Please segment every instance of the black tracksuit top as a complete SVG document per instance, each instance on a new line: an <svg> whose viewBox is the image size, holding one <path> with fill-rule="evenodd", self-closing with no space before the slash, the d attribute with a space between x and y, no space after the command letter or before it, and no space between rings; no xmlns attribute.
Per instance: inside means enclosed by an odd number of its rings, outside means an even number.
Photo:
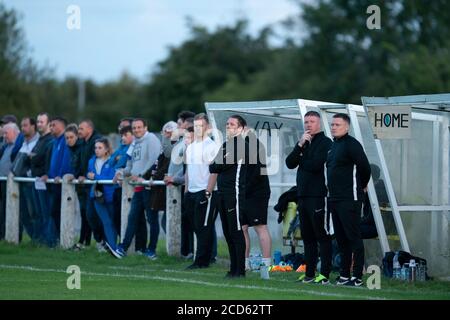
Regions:
<svg viewBox="0 0 450 320"><path fill-rule="evenodd" d="M271 189L270 188L269 179L267 173L266 152L264 146L252 131L250 132L245 139L248 145L248 153L246 156L247 161L246 174L246 199L257 198L270 198Z"/></svg>
<svg viewBox="0 0 450 320"><path fill-rule="evenodd" d="M347 200L361 201L365 198L363 188L365 188L370 180L371 170L369 162L361 144L354 138L347 134L340 138L335 139L328 154L327 161L327 178L329 197L330 201Z"/></svg>
<svg viewBox="0 0 450 320"><path fill-rule="evenodd" d="M210 165L209 168L210 173L214 173L218 174L217 181L218 192L222 194L238 194L243 197L245 196L246 174L245 154L248 152L248 145L243 138L239 135L223 143L214 160Z"/></svg>
<svg viewBox="0 0 450 320"><path fill-rule="evenodd" d="M325 183L325 177L324 170L328 152L332 144L331 139L325 136L323 132L320 132L315 135L310 144L306 147L299 147L298 142L295 146L293 150L286 159L286 166L290 169L295 169L298 165L297 176L297 193L298 197L326 197L327 193L327 189Z"/></svg>

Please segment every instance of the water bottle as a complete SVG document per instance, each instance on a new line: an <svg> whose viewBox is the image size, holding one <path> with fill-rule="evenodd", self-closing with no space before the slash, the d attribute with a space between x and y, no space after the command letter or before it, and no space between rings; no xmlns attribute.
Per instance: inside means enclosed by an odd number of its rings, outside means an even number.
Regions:
<svg viewBox="0 0 450 320"><path fill-rule="evenodd" d="M415 282L416 280L416 271L417 271L416 267L416 263L414 259L411 259L409 263L409 267L410 275L409 279L411 282Z"/></svg>
<svg viewBox="0 0 450 320"><path fill-rule="evenodd" d="M408 281L410 276L409 267L409 263L404 263L402 269L402 280L407 281Z"/></svg>
<svg viewBox="0 0 450 320"><path fill-rule="evenodd" d="M260 268L260 275L261 279L265 279L266 280L270 278L269 273L269 267L265 265L261 265Z"/></svg>
<svg viewBox="0 0 450 320"><path fill-rule="evenodd" d="M401 277L401 268L400 264L398 260L398 252L396 252L394 257L393 260L393 278L396 279L400 279Z"/></svg>
<svg viewBox="0 0 450 320"><path fill-rule="evenodd" d="M277 265L281 262L281 255L282 257L281 251L277 250L274 253L274 264Z"/></svg>
<svg viewBox="0 0 450 320"><path fill-rule="evenodd" d="M424 262L422 261L419 262L418 271L418 280L421 281L426 281L426 266Z"/></svg>
<svg viewBox="0 0 450 320"><path fill-rule="evenodd" d="M253 265L252 270L260 270L260 267L262 263L262 256L261 254L257 254L253 259L254 259L254 267Z"/></svg>

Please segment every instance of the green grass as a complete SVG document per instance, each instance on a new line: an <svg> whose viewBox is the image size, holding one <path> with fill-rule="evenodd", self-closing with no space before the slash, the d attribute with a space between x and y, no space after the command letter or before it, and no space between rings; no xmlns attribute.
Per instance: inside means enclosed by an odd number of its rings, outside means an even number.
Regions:
<svg viewBox="0 0 450 320"><path fill-rule="evenodd" d="M160 242L158 250L160 254L158 260L152 261L143 256L133 255L119 261L108 254L96 252L94 246L81 252L72 252L67 250L38 247L28 242L16 246L1 241L0 246L0 299L150 299L173 300L212 299L228 300L298 299L450 299L450 283L441 281L410 284L382 278L380 290L370 290L366 288L344 288L333 285L323 286L295 283L298 273L271 273L270 280L260 280L259 273L249 272L245 279L223 279L227 269L226 249L222 242L219 246L220 260L210 268L199 271L186 271L185 269L190 263L181 258L169 257L164 253L164 242ZM81 290L69 290L66 285L69 275L66 271L69 265L78 265L81 270Z"/></svg>

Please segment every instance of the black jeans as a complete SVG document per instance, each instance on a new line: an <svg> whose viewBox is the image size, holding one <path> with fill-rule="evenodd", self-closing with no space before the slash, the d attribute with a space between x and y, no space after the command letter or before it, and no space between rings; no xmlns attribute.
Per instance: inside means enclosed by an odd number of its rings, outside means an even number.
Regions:
<svg viewBox="0 0 450 320"><path fill-rule="evenodd" d="M87 218L87 198L88 194L86 193L84 189L80 189L77 193L80 207L81 222L81 226L79 238L79 243L88 246L90 245L92 235L92 231L89 225Z"/></svg>
<svg viewBox="0 0 450 320"><path fill-rule="evenodd" d="M300 220L300 226L302 237L304 244L306 267L306 277L314 277L318 258L318 247L320 254L321 268L320 273L324 276L328 278L331 271L332 252L331 247L331 237L329 234L329 221L328 214L325 210L325 197L318 197L316 198L299 198L298 203L298 208Z"/></svg>
<svg viewBox="0 0 450 320"><path fill-rule="evenodd" d="M328 201L328 207L332 215L334 229L341 257L341 266L340 275L343 277L350 277L350 270L352 262L352 254L354 259L353 272L353 276L361 280L364 263L364 246L361 234L360 226L362 202L360 201L346 200L340 201Z"/></svg>

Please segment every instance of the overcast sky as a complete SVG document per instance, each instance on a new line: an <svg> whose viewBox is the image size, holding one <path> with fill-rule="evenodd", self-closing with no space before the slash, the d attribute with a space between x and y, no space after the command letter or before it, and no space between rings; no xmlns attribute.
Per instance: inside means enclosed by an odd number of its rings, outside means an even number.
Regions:
<svg viewBox="0 0 450 320"><path fill-rule="evenodd" d="M70 75L80 76L102 82L116 78L125 70L144 81L157 62L167 56L169 45L176 46L189 36L186 24L186 16L192 17L196 23L207 26L211 30L218 25L230 25L238 18L247 17L250 22L250 30L253 35L264 26L277 23L294 13L298 12L296 4L290 0L228 0L222 1L202 0L91 0L3 0L6 7L15 9L22 14L21 25L25 31L26 40L31 50L31 57L40 65L47 64L56 68L56 75L60 78ZM81 11L81 30L70 30L66 27L69 15L66 11L69 5L77 5Z"/></svg>

